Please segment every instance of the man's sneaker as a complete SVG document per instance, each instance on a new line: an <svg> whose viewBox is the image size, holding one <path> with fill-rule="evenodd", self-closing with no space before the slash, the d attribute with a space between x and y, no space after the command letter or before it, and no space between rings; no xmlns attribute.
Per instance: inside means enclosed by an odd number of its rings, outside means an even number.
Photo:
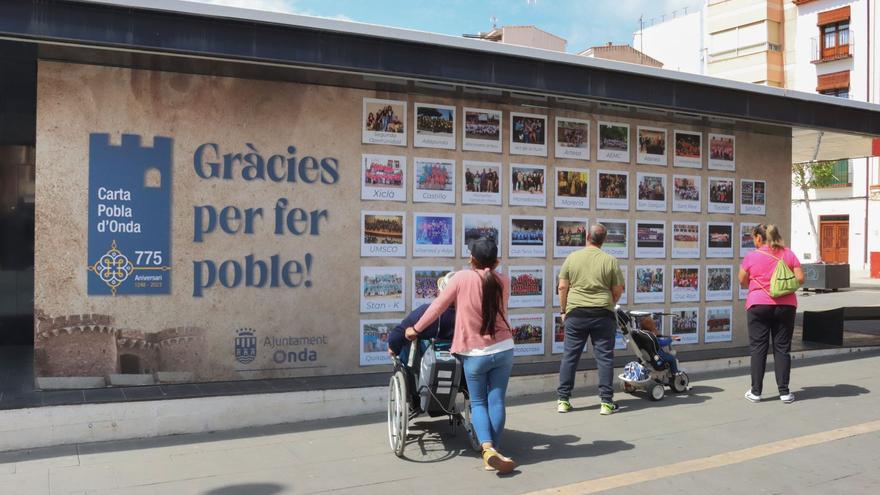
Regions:
<svg viewBox="0 0 880 495"><path fill-rule="evenodd" d="M745 393L744 397L751 402L756 403L760 402L762 400L761 399L760 395L756 395L752 393L751 389L750 389Z"/></svg>
<svg viewBox="0 0 880 495"><path fill-rule="evenodd" d="M600 415L610 415L614 413L618 408L616 404L612 402L602 402L600 406Z"/></svg>
<svg viewBox="0 0 880 495"><path fill-rule="evenodd" d="M561 400L561 399L557 401L557 412L560 413L566 413L572 410L572 406L569 400Z"/></svg>
<svg viewBox="0 0 880 495"><path fill-rule="evenodd" d="M784 395L780 395L780 400L785 403L791 403L795 401L795 397L793 393L789 393Z"/></svg>

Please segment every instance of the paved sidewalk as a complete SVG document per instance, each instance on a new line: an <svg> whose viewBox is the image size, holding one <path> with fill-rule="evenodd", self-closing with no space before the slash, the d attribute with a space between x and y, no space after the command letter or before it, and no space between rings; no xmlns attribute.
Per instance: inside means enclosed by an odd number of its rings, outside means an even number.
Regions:
<svg viewBox="0 0 880 495"><path fill-rule="evenodd" d="M880 418L880 393L876 393L880 353L873 352L843 361L800 361L793 371L793 388L799 399L788 406L777 399L772 373L765 380L766 401L752 405L741 396L748 386L747 376L694 377L692 391L686 395L668 395L660 403L620 393L616 397L623 410L613 416L601 417L591 391L579 391L574 400L575 411L558 415L553 396L527 398L510 406L503 450L521 463L520 470L505 478L483 471L477 455L469 450L463 434L452 436L445 419L415 421L405 460L396 458L387 446L385 418L378 415L363 418L305 423L217 433L81 445L0 454L0 494L255 495L323 493L522 493L592 480L569 493L589 493L623 473L625 482L614 493L868 493L880 486L875 454L880 450L880 433L856 434L775 454L771 442L786 440L782 445L798 445L796 438L846 427L861 428ZM696 460L701 468L683 475L666 476ZM732 456L708 457L748 448L746 458Z"/></svg>

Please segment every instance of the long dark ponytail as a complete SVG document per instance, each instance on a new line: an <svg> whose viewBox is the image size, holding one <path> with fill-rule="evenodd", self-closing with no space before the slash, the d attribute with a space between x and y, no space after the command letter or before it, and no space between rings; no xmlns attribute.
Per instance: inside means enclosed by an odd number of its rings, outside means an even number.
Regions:
<svg viewBox="0 0 880 495"><path fill-rule="evenodd" d="M503 299L503 287L496 272L490 267L482 276L482 306L481 310L482 316L481 335L489 334L494 340L495 334L496 319L500 314L502 319L504 319L502 309L504 304Z"/></svg>

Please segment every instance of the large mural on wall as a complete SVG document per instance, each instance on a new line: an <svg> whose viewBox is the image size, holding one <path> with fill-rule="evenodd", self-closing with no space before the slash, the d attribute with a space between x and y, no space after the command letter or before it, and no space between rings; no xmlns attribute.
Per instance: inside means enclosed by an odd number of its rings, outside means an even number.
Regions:
<svg viewBox="0 0 880 495"><path fill-rule="evenodd" d="M610 227L608 251L619 258L627 279L628 302L686 315L666 324L688 334L687 346L745 345L743 299L717 267L731 271L745 252L732 236L776 210L773 223L788 223L788 188L771 188L787 182L790 138L555 109L537 110L477 99L456 99L262 81L40 62L38 92L37 195L35 322L36 374L43 377L102 377L115 384L121 375L138 375L147 382L229 380L377 372L388 363L387 334L412 309L437 297L432 282L442 272L467 268L467 240L488 234L499 240L503 271L515 279L510 315L517 328L518 363L555 360L556 269L567 254L583 246L588 223L601 221Z"/></svg>

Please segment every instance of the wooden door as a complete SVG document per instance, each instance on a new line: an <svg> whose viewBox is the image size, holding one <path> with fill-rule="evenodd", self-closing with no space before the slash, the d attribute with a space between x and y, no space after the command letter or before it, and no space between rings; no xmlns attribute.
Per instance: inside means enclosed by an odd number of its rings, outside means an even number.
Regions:
<svg viewBox="0 0 880 495"><path fill-rule="evenodd" d="M820 243L821 259L826 263L848 263L848 254L849 228L848 221L820 221Z"/></svg>

